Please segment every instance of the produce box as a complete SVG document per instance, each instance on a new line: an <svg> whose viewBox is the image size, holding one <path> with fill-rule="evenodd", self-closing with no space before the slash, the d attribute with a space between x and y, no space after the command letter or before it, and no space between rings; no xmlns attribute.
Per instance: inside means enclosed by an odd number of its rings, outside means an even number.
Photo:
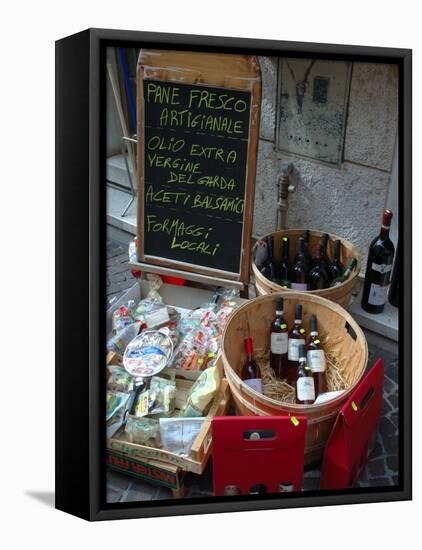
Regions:
<svg viewBox="0 0 422 550"><path fill-rule="evenodd" d="M180 467L167 464L154 460L134 458L111 450L107 450L106 457L107 467L111 470L119 472L151 483L155 485L167 487L171 490L175 498L182 498L184 494L184 481L185 473Z"/></svg>
<svg viewBox="0 0 422 550"><path fill-rule="evenodd" d="M220 373L221 382L219 390L212 401L198 435L194 441L188 456L183 456L158 448L130 442L128 435L122 426L107 442L107 448L109 452L116 453L129 459L145 459L159 461L164 465L172 465L187 471L200 474L204 471L211 451L211 421L213 416L222 416L226 414L228 409L231 395L227 381L223 377L223 368L220 353L215 363ZM183 286L163 284L159 290L165 304L176 308L182 313L191 310L211 301L214 294L213 290L208 290ZM186 401L187 394L202 370L188 371L175 368L176 372L176 409L181 408ZM150 288L150 283L143 280L134 284L107 312L107 332L111 334L111 326L112 312L130 300L137 302L146 296ZM246 301L242 299L235 298L239 304Z"/></svg>
<svg viewBox="0 0 422 550"><path fill-rule="evenodd" d="M132 458L145 458L158 460L164 463L180 467L185 471L189 471L201 475L205 468L211 452L211 423L213 416L224 416L227 412L231 396L228 384L226 380L222 379L219 391L214 398L210 408L199 433L193 443L189 456L185 457L162 449L130 442L124 428L120 428L116 434L111 438L107 440L107 449L111 451L116 451L124 456ZM189 380L181 380L177 379L176 408L179 402L184 402L183 396L186 396L190 388L194 382ZM219 369L222 369L222 365L219 361Z"/></svg>

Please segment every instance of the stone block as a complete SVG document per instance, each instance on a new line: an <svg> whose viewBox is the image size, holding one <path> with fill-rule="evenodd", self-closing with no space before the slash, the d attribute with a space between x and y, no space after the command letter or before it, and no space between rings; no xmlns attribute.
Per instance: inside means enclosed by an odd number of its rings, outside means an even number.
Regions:
<svg viewBox="0 0 422 550"><path fill-rule="evenodd" d="M260 122L260 137L265 140L274 142L275 138L276 112L276 107L277 103L276 99L277 87L278 61L278 57L267 57L261 56L259 59L261 69L262 83L261 119Z"/></svg>
<svg viewBox="0 0 422 550"><path fill-rule="evenodd" d="M369 63L354 63L351 84L344 156L345 160L388 171L391 170L398 121L398 69L396 65Z"/></svg>

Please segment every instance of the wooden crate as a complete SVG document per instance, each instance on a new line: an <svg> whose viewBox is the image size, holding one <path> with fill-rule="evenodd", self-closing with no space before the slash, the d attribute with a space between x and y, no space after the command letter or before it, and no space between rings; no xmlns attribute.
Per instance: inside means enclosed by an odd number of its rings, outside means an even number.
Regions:
<svg viewBox="0 0 422 550"><path fill-rule="evenodd" d="M145 459L131 457L124 454L109 450L106 451L106 462L108 470L116 471L136 478L158 486L162 486L171 489L174 498L183 498L185 490L184 481L185 473L180 467L154 460Z"/></svg>
<svg viewBox="0 0 422 550"><path fill-rule="evenodd" d="M352 257L356 257L357 263L351 275L347 280L336 287L319 290L310 291L306 291L306 294L318 296L328 299L338 304L347 309L351 303L353 291L357 283L360 270L361 262L359 251L348 241L333 234L329 234L328 247L327 246L329 257L333 256L335 240L340 240L342 244L341 249L341 262L345 267ZM252 270L254 277L257 295L260 296L283 291L294 292L298 291L283 288L264 277L257 268L255 262L255 245L252 257ZM271 235L274 237L274 253L276 261L280 261L281 247L281 241L282 237L289 237L290 243L289 257L293 259L296 249L296 242L303 233L304 229L287 229L273 233L262 238L266 238ZM309 248L311 255L324 232L312 230L310 234Z"/></svg>
<svg viewBox="0 0 422 550"><path fill-rule="evenodd" d="M229 386L227 380L223 378L221 382L219 390L213 400L210 408L199 433L194 442L188 457L184 457L168 451L159 448L151 447L130 442L128 437L123 427L111 438L107 442L107 449L132 458L146 458L156 460L179 467L186 471L192 472L201 475L205 468L211 452L211 423L213 416L224 416L228 409L231 395ZM177 391L176 408L185 402L187 393L194 382L189 380L177 380ZM222 372L222 365L220 361L220 368Z"/></svg>

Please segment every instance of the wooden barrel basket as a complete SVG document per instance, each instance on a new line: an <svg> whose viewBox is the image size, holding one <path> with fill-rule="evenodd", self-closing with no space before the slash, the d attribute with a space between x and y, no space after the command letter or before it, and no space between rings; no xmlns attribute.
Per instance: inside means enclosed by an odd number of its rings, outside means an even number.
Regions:
<svg viewBox="0 0 422 550"><path fill-rule="evenodd" d="M237 414L243 416L306 415L308 423L305 444L305 464L316 462L322 458L323 451L337 414L363 375L367 364L368 356L367 342L361 329L347 311L337 304L313 294L286 291L257 298L248 302L235 311L228 320L223 333L222 352L223 363L226 377L230 386ZM304 327L309 335L310 315L317 315L320 337L325 347L325 351L331 353L342 366L342 371L346 386L344 393L334 399L318 405L300 405L284 403L257 392L244 383L239 375L246 358L243 340L248 336L252 337L256 357L269 353L270 326L275 314L276 299L281 296L284 298L284 316L290 329L294 319L294 308L297 303L302 304Z"/></svg>
<svg viewBox="0 0 422 550"><path fill-rule="evenodd" d="M321 290L307 291L307 294L319 296L326 298L346 308L350 305L352 298L352 293L357 282L357 278L359 274L361 265L361 259L358 250L348 241L333 234L328 234L329 236L327 251L330 258L333 257L335 240L340 240L342 244L340 261L345 267L352 257L355 257L357 261L355 268L350 277L345 282L334 288L329 288ZM282 237L289 237L290 241L289 257L293 259L296 253L296 245L297 241L304 231L304 229L290 229L276 232L271 234L274 238L274 253L276 261L280 261L281 247L281 241ZM263 276L255 265L255 245L252 256L252 271L254 276L256 292L260 296L282 291L294 292L294 290L284 289ZM317 245L324 232L313 230L310 233L309 248L311 255L315 255ZM262 238L266 238L271 235L267 235Z"/></svg>

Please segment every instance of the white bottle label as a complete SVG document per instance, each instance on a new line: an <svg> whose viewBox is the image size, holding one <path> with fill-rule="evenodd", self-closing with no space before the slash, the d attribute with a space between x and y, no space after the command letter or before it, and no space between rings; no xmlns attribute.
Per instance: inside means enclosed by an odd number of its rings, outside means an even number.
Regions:
<svg viewBox="0 0 422 550"><path fill-rule="evenodd" d="M256 379L252 379L244 380L244 381L248 386L259 393L262 393L262 380L259 378L254 378Z"/></svg>
<svg viewBox="0 0 422 550"><path fill-rule="evenodd" d="M311 369L315 373L320 372L324 372L326 369L325 352L321 349L317 350L308 350L307 355L307 364Z"/></svg>
<svg viewBox="0 0 422 550"><path fill-rule="evenodd" d="M382 274L386 273L391 271L392 267L392 264L380 264L372 263L372 270L376 271Z"/></svg>
<svg viewBox="0 0 422 550"><path fill-rule="evenodd" d="M313 377L302 377L297 379L297 385L296 383L297 393L297 399L300 401L315 401L315 389Z"/></svg>
<svg viewBox="0 0 422 550"><path fill-rule="evenodd" d="M382 286L372 283L370 289L368 299L368 303L375 306L381 306L385 304L387 300L387 296L389 287L389 285Z"/></svg>
<svg viewBox="0 0 422 550"><path fill-rule="evenodd" d="M308 285L305 283L293 283L292 281L290 289L291 288L293 290L303 291L307 291L308 289Z"/></svg>
<svg viewBox="0 0 422 550"><path fill-rule="evenodd" d="M290 338L292 339L288 339L288 360L293 361L299 361L299 349L300 345L305 345L305 340L303 339L294 339Z"/></svg>
<svg viewBox="0 0 422 550"><path fill-rule="evenodd" d="M270 346L272 354L286 354L288 349L288 332L282 333L274 333L274 331L271 335L271 341Z"/></svg>

